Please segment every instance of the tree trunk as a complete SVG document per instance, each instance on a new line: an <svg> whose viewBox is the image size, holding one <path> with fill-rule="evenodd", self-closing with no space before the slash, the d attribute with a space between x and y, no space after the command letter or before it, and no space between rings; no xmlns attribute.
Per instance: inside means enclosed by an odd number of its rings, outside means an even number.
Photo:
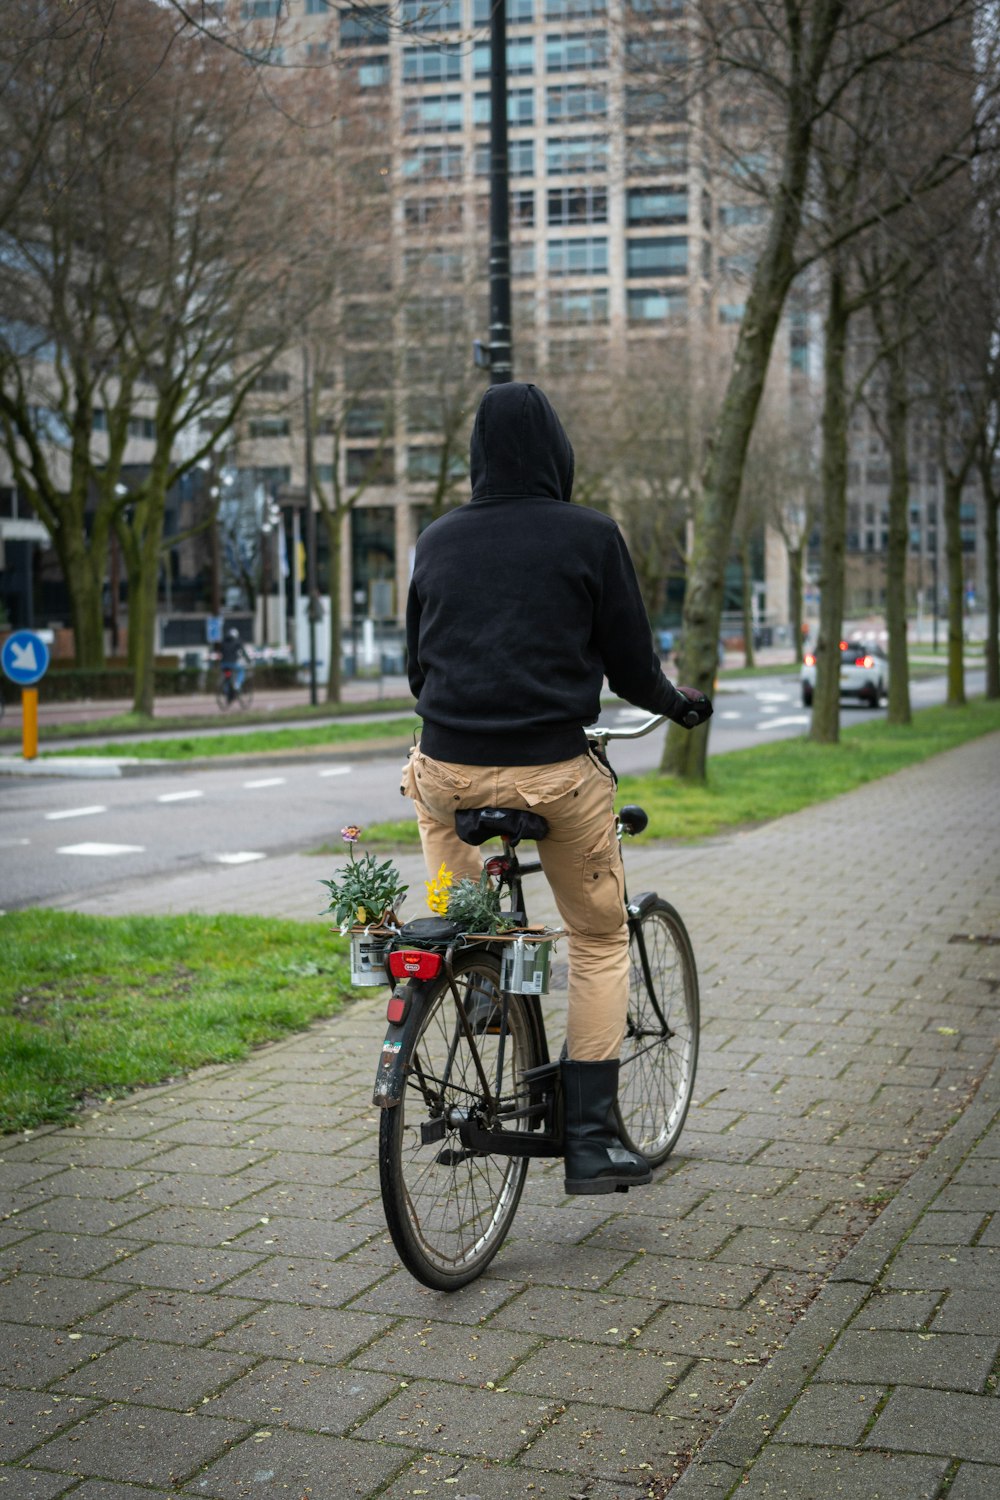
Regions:
<svg viewBox="0 0 1000 1500"><path fill-rule="evenodd" d="M142 500L136 508L135 519L139 532L133 568L129 581L129 652L133 673L133 713L152 717L155 710L155 661L158 582L166 503L166 471L154 462Z"/></svg>
<svg viewBox="0 0 1000 1500"><path fill-rule="evenodd" d="M684 682L710 695L716 674L725 574L746 453L760 403L774 339L795 268L794 259L810 156L814 104L812 83L795 92L784 145L784 167L765 246L756 266L728 383L705 463L701 502L696 515L684 606L681 669ZM663 752L660 771L694 781L705 780L709 725L690 731L671 724ZM826 5L818 21L811 59L817 77L837 24L839 5Z"/></svg>
<svg viewBox="0 0 1000 1500"><path fill-rule="evenodd" d="M343 691L341 605L341 569L343 545L342 541L345 510L340 506L328 507L324 506L321 512L326 530L329 555L329 587L330 609L329 634L329 674L326 696L328 703L340 703Z"/></svg>
<svg viewBox="0 0 1000 1500"><path fill-rule="evenodd" d="M753 668L755 664L753 638L752 597L752 585L749 538L744 538L741 547L742 605L742 618L743 624L745 668Z"/></svg>
<svg viewBox="0 0 1000 1500"><path fill-rule="evenodd" d="M836 265L830 271L824 357L825 392L822 419L822 451L821 468L822 500L819 633L816 650L816 677L810 738L819 743L837 744L839 737L840 642L843 619L845 550L846 546L847 414L845 371L848 322L843 273Z"/></svg>
<svg viewBox="0 0 1000 1500"><path fill-rule="evenodd" d="M998 590L998 493L993 490L989 463L981 465L982 486L986 513L986 575L987 595L985 653L986 675L986 698L1000 699L1000 594Z"/></svg>
<svg viewBox="0 0 1000 1500"><path fill-rule="evenodd" d="M949 706L963 706L966 702L964 679L964 580L962 564L961 525L961 498L965 474L948 474L945 483L944 506L946 542L946 567L948 583L948 639L947 702Z"/></svg>
<svg viewBox="0 0 1000 1500"><path fill-rule="evenodd" d="M801 666L803 659L803 640L802 627L804 610L803 599L803 567L804 563L803 546L788 548L789 580L789 605L790 627L793 634L794 661L797 666Z"/></svg>
<svg viewBox="0 0 1000 1500"><path fill-rule="evenodd" d="M911 720L907 642L906 571L909 546L908 409L907 378L901 345L896 344L890 351L886 361L888 378L887 411L890 469L886 616L888 632L889 692L887 717L890 724L909 724Z"/></svg>
<svg viewBox="0 0 1000 1500"><path fill-rule="evenodd" d="M106 662L103 623L103 586L108 548L108 529L106 521L99 515L94 517L92 535L88 538L81 520L68 515L51 534L69 597L76 666L88 670L102 669Z"/></svg>

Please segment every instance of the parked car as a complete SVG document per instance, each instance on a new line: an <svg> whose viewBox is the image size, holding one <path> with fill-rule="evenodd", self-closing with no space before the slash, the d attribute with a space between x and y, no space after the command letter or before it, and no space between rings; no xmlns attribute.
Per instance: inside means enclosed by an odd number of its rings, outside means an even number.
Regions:
<svg viewBox="0 0 1000 1500"><path fill-rule="evenodd" d="M840 642L840 697L855 698L875 708L887 695L889 678L888 658L880 647L856 640ZM816 659L814 651L806 651L801 673L802 704L807 707L812 706L816 675Z"/></svg>

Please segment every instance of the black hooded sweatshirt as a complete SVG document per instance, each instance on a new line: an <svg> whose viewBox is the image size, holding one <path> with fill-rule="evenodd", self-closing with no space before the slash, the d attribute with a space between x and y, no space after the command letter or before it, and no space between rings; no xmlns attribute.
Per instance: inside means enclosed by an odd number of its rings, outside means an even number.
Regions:
<svg viewBox="0 0 1000 1500"><path fill-rule="evenodd" d="M652 713L669 714L685 701L661 671L632 562L617 524L606 515L571 503L574 453L560 421L543 392L531 384L507 383L488 388L477 411L471 441L472 501L434 521L419 538L407 608L408 674L423 724L420 749L434 759L477 765L536 765L566 760L587 751L585 726L597 720L604 676L615 693Z"/></svg>

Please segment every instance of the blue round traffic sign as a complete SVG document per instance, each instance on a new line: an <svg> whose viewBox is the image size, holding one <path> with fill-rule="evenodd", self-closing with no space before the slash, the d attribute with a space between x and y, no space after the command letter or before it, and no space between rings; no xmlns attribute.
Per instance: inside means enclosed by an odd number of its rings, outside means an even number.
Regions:
<svg viewBox="0 0 1000 1500"><path fill-rule="evenodd" d="M19 630L7 638L0 653L0 664L8 678L18 686L29 687L38 682L45 673L49 664L49 650L43 638L30 630Z"/></svg>

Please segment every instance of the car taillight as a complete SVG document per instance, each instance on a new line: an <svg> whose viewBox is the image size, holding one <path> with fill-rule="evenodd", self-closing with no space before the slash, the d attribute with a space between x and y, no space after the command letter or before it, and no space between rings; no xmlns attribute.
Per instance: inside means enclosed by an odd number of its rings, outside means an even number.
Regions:
<svg viewBox="0 0 1000 1500"><path fill-rule="evenodd" d="M868 669L872 669L875 665L874 658L868 655L861 657L856 657L854 665Z"/></svg>
<svg viewBox="0 0 1000 1500"><path fill-rule="evenodd" d="M396 978L414 978L423 980L433 978L440 972L443 962L441 953L400 949L392 952L389 956L389 971Z"/></svg>
<svg viewBox="0 0 1000 1500"><path fill-rule="evenodd" d="M810 653L805 655L804 664L809 667L812 667L816 665L816 656Z"/></svg>

